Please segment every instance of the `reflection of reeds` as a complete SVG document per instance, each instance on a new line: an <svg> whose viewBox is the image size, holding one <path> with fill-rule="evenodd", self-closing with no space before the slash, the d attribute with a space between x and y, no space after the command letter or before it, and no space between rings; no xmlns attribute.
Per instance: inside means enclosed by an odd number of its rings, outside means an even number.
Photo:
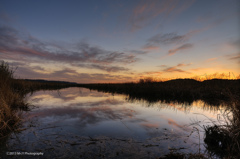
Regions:
<svg viewBox="0 0 240 159"><path fill-rule="evenodd" d="M128 95L130 100L133 99L142 99L146 100L150 102L156 102L160 101L169 102L175 101L179 103L187 103L191 104L194 100L202 100L206 103L212 105L221 105L222 102L227 102L231 100L228 95L229 89L232 94L239 94L240 87L239 80L222 80L218 79L208 80L202 82L191 79L176 79L178 80L173 80L162 82L153 82L148 80L146 81L141 81L138 83L133 83L111 84L83 84L79 85L79 86L100 91L112 93L119 93Z"/></svg>

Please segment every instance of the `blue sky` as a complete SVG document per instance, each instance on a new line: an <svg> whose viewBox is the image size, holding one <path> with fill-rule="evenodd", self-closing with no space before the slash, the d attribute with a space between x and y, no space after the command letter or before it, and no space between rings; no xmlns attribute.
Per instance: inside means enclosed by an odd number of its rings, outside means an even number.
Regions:
<svg viewBox="0 0 240 159"><path fill-rule="evenodd" d="M65 80L83 83L96 82L121 82L134 81L140 78L150 77L158 79L185 78L206 74L223 73L230 73L236 76L240 74L239 68L240 40L239 35L240 21L240 5L238 0L161 0L133 0L129 1L125 0L89 0L85 1L69 0L44 0L38 1L24 0L20 1L14 0L0 0L0 59L8 62L14 67L18 67L16 74L19 78L39 78L53 80Z"/></svg>

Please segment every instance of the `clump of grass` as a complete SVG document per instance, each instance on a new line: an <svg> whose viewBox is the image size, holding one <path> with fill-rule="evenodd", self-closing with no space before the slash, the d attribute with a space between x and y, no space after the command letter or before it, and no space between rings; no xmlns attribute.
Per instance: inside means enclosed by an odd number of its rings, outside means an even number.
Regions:
<svg viewBox="0 0 240 159"><path fill-rule="evenodd" d="M0 64L0 138L4 137L7 134L16 128L17 125L20 120L20 118L18 114L14 108L26 105L23 100L22 96L13 90L12 88L13 80L14 82L13 75L14 71L9 66L6 62L2 61Z"/></svg>
<svg viewBox="0 0 240 159"><path fill-rule="evenodd" d="M231 107L228 108L222 115L222 116L224 120L224 124L218 123L220 124L214 123L214 125L212 126L208 126L204 127L205 133L205 138L204 140L207 146L207 150L211 153L212 153L221 157L230 158L240 158L240 106L240 99L239 95L235 94L229 94L230 98L232 99L231 103Z"/></svg>

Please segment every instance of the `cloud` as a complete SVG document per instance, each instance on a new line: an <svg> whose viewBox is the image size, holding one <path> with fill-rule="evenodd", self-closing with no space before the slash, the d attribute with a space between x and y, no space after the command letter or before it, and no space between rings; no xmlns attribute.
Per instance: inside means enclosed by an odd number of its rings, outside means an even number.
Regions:
<svg viewBox="0 0 240 159"><path fill-rule="evenodd" d="M239 64L240 62L240 52L236 55L227 56L229 60L233 60L238 62Z"/></svg>
<svg viewBox="0 0 240 159"><path fill-rule="evenodd" d="M183 1L173 0L163 0L159 1L155 0L149 0L147 1L142 1L133 9L133 13L129 20L130 22L131 27L131 31L135 31L141 29L149 24L153 21L158 21L162 22L164 20L169 19L169 17L173 17L177 15L192 5L194 1L192 0Z"/></svg>
<svg viewBox="0 0 240 159"><path fill-rule="evenodd" d="M103 70L109 72L114 72L125 71L129 71L129 69L124 67L114 66L105 66L93 64L92 63L91 67L97 69Z"/></svg>
<svg viewBox="0 0 240 159"><path fill-rule="evenodd" d="M192 63L184 64L185 63L180 63L175 66L169 67L166 65L161 65L156 67L160 67L163 69L160 71L151 71L140 73L137 75L141 78L143 78L147 76L153 76L157 77L155 76L161 77L159 76L165 73L167 73L171 72L169 73L176 72L185 73L189 74L191 73L182 69L179 69L179 67L183 67L192 65Z"/></svg>
<svg viewBox="0 0 240 159"><path fill-rule="evenodd" d="M142 47L144 48L148 48L148 47L153 49L157 49L161 48L158 46L163 45L171 45L182 44L186 42L193 36L205 30L205 28L201 29L198 29L192 30L188 32L185 34L179 34L175 32L165 33L159 33L153 36L148 39L147 38L146 44ZM186 46L183 45L183 47L190 46L190 44L185 44Z"/></svg>
<svg viewBox="0 0 240 159"><path fill-rule="evenodd" d="M110 66L106 65L92 64L73 64L74 66L78 66L91 69L95 69L102 70L108 72L116 72L125 71L129 71L130 69L124 67L118 66Z"/></svg>
<svg viewBox="0 0 240 159"><path fill-rule="evenodd" d="M181 63L177 65L177 67L188 66L192 64L192 63L187 64Z"/></svg>
<svg viewBox="0 0 240 159"><path fill-rule="evenodd" d="M161 66L157 66L160 67L167 67L167 65L159 65Z"/></svg>
<svg viewBox="0 0 240 159"><path fill-rule="evenodd" d="M163 72L177 72L190 74L190 72L180 69L178 68L181 67L188 66L192 64L193 63L185 64L181 63L175 66L169 67L168 67L163 70Z"/></svg>
<svg viewBox="0 0 240 159"><path fill-rule="evenodd" d="M161 47L150 45L145 45L143 48L143 50L152 51L159 50L160 48Z"/></svg>
<svg viewBox="0 0 240 159"><path fill-rule="evenodd" d="M158 34L148 39L148 43L151 44L173 44L182 42L186 41L189 37L186 35L179 35L176 33L168 33L164 34Z"/></svg>
<svg viewBox="0 0 240 159"><path fill-rule="evenodd" d="M59 62L71 64L78 64L83 63L88 65L81 65L90 68L94 68L109 72L125 71L129 70L127 68L115 66L110 65L118 63L121 64L127 64L136 62L138 59L135 55L123 52L107 50L97 46L93 46L85 42L81 42L76 44L72 44L73 47L68 48L62 45L55 43L44 42L37 39L28 34L22 33L15 29L11 27L5 26L0 26L0 57L4 59L17 60L28 59L28 61L34 60L41 61L41 60L48 61Z"/></svg>
<svg viewBox="0 0 240 159"><path fill-rule="evenodd" d="M149 53L145 50L146 51L140 50L130 50L129 52L133 53L134 54L144 54Z"/></svg>
<svg viewBox="0 0 240 159"><path fill-rule="evenodd" d="M175 67L169 67L165 69L162 71L167 72L176 72L187 73L187 72L181 69L179 69Z"/></svg>
<svg viewBox="0 0 240 159"><path fill-rule="evenodd" d="M233 40L230 41L229 44L239 49L240 49L240 37L239 39Z"/></svg>
<svg viewBox="0 0 240 159"><path fill-rule="evenodd" d="M228 59L232 60L235 60L240 59L240 55L235 55L237 56L233 56Z"/></svg>
<svg viewBox="0 0 240 159"><path fill-rule="evenodd" d="M21 67L17 68L15 72L15 77L17 78L30 79L47 79L65 81L69 81L81 83L90 83L115 82L124 82L129 81L129 82L134 80L131 76L123 75L104 74L102 73L80 73L75 70L71 68L64 68L62 69L49 72L48 73L45 69L37 67L30 67L27 65L22 65Z"/></svg>
<svg viewBox="0 0 240 159"><path fill-rule="evenodd" d="M147 72L138 73L137 75L141 78L143 78L149 76L158 76L162 74L164 72L158 71L145 71Z"/></svg>
<svg viewBox="0 0 240 159"><path fill-rule="evenodd" d="M168 51L168 55L171 56L182 50L184 50L189 49L193 47L193 44L189 43L185 44L184 44L174 49L172 49Z"/></svg>
<svg viewBox="0 0 240 159"><path fill-rule="evenodd" d="M215 60L219 58L210 58L205 61L210 62Z"/></svg>
<svg viewBox="0 0 240 159"><path fill-rule="evenodd" d="M188 32L185 34L181 35L175 32L167 33L164 34L160 33L153 36L148 39L147 42L148 45L165 45L176 44L183 43L187 41L193 36L199 33L204 30L205 30L205 28L203 29L198 29L192 30Z"/></svg>

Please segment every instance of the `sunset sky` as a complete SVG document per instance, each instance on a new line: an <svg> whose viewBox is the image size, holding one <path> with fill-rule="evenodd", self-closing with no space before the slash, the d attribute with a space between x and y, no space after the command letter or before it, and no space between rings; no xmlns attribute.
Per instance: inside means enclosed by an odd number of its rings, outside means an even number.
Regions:
<svg viewBox="0 0 240 159"><path fill-rule="evenodd" d="M202 76L215 73L231 73L232 77L240 74L240 0L234 0L41 0L37 1L29 0L0 0L0 59L7 62L16 69L15 74L16 78L39 79L69 81L81 83L124 82L135 81L141 78L150 77L157 79L186 78L196 76Z"/></svg>

